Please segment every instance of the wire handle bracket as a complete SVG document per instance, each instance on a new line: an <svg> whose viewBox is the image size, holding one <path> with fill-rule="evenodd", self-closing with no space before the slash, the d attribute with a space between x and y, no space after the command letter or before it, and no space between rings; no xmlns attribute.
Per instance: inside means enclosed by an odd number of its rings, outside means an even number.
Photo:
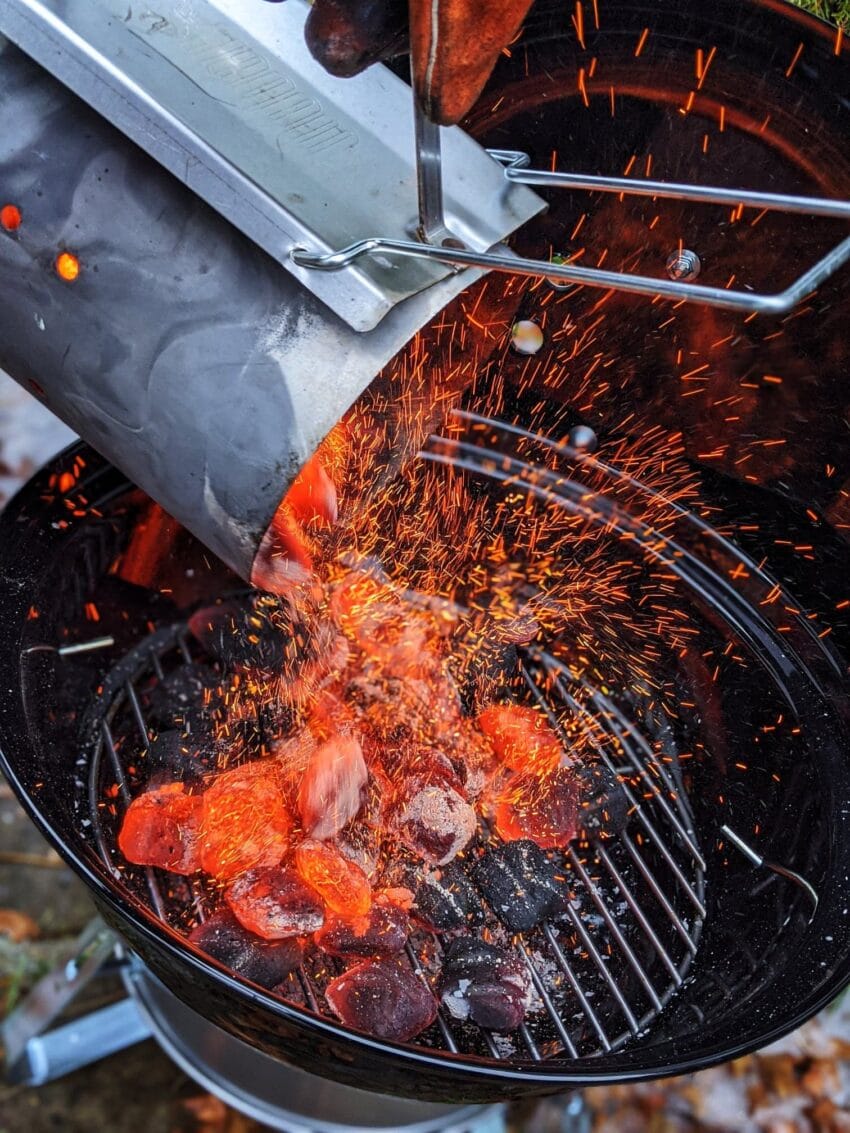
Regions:
<svg viewBox="0 0 850 1133"><path fill-rule="evenodd" d="M347 268L365 256L380 254L405 258L429 259L462 268L469 267L546 279L554 283L575 284L701 304L727 310L776 315L788 312L850 260L850 239L848 235L782 291L774 294L722 288L709 285L532 259L517 256L502 244L484 253L460 247L376 237L359 240L335 252L323 254L298 246L289 255L296 266L323 272L335 272ZM529 168L530 158L521 151L492 149L486 152L503 166L506 182L530 186L690 201L702 204L740 205L765 210L850 220L850 201L846 201L679 183L553 172Z"/></svg>

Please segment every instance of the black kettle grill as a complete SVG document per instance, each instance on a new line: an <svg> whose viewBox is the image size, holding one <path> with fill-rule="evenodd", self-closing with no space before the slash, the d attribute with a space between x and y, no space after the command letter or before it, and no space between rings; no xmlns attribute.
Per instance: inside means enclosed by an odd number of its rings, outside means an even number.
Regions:
<svg viewBox="0 0 850 1133"><path fill-rule="evenodd" d="M569 518L577 538L557 548L565 569L603 574L610 563L628 562L621 602L636 614L612 623L607 606L574 640L542 640L522 659L530 696L589 725L601 759L631 775L631 817L620 837L568 849L570 904L566 917L514 942L530 969L539 1003L516 1034L496 1037L444 1016L414 1043L390 1044L339 1026L323 1003L321 974L305 970L285 1000L240 979L186 943L186 909L205 897L171 876L125 866L114 847L118 825L134 786L129 765L147 743L150 692L195 657L185 626L190 611L240 586L239 579L175 523L162 526L145 575L126 566L152 516L150 500L93 450L76 445L36 475L0 516L0 748L4 772L35 823L90 888L103 918L169 989L216 1025L275 1058L362 1088L445 1101L487 1101L691 1071L755 1050L802 1024L850 981L850 863L846 566L850 474L845 371L849 276L840 272L788 316L773 318L646 301L638 297L538 284L517 292L515 319L544 319L557 345L530 360L500 338L487 365L499 376L503 413L483 412L479 382L421 448L428 492L453 479L480 508L522 498L543 532ZM576 39L561 5L538 4L474 114L469 128L491 148L523 143L537 167L568 151L573 166L629 173L637 162L660 178L847 197L848 54L832 28L772 0L699 6L602 0L583 9L585 47ZM644 267L693 250L708 279L762 288L821 255L841 236L841 222L707 206L701 210L576 192L555 194L525 250L617 258ZM174 184L172 200L210 226L222 224ZM388 516L379 550L391 557L397 532ZM160 186L166 176L148 163L144 173ZM412 944L415 963L433 941ZM698 487L681 495L681 476Z"/></svg>

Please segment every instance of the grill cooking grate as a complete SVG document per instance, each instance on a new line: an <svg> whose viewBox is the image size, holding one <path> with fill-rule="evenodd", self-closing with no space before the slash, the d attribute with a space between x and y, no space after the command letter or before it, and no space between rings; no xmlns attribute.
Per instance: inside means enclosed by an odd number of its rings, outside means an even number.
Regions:
<svg viewBox="0 0 850 1133"><path fill-rule="evenodd" d="M693 819L670 736L660 727L655 735L644 720L639 727L603 690L591 687L546 653L530 651L523 662L527 687L556 725L559 708L587 722L598 758L623 778L632 809L625 831L616 838L571 845L564 856L570 900L566 913L512 941L530 972L535 999L523 1025L511 1035L492 1035L441 1010L435 1025L416 1040L418 1045L494 1059L582 1058L618 1049L645 1029L657 1017L682 984L697 951L704 916L705 862L696 839ZM129 800L145 786L144 754L151 738L143 706L152 689L170 673L199 660L184 622L146 636L106 677L89 719L88 777L82 804L90 817L84 823L113 877L171 928L183 933L212 909L217 890L208 881L127 865L117 848L117 834ZM309 955L286 989L286 1001L329 1018L323 988L342 969L332 957ZM412 934L407 950L410 962L425 981L439 968L440 944L436 937L422 931ZM569 752L569 736L561 734Z"/></svg>

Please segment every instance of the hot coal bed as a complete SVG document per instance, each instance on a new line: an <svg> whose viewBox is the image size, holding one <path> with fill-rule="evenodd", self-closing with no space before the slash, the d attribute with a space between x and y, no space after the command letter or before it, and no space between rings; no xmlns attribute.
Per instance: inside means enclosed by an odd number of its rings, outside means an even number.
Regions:
<svg viewBox="0 0 850 1133"><path fill-rule="evenodd" d="M206 1020L269 1056L365 1089L451 1101L485 1101L694 1069L759 1047L819 1010L848 980L847 666L845 386L842 342L848 282L838 275L782 323L507 280L474 285L381 379L320 450L348 510L336 532L316 530L320 581L294 604L252 592L112 466L86 446L72 449L35 477L0 518L0 710L3 768L34 820L90 886L104 918L162 983ZM602 140L608 169L631 171L639 153L645 174L847 196L850 174L842 148L846 62L826 29L760 4L734 4L709 14L659 4L648 36L641 4L624 4L598 28L599 71L556 30L552 8L539 4L472 128L490 146L522 145L545 167L557 146L590 167ZM558 194L523 250L627 259L665 263L686 225L681 205ZM686 226L707 274L721 285L743 261L749 286L763 288L789 259L812 261L835 241L838 223L712 210ZM410 451L392 451L404 434L417 438Z"/></svg>

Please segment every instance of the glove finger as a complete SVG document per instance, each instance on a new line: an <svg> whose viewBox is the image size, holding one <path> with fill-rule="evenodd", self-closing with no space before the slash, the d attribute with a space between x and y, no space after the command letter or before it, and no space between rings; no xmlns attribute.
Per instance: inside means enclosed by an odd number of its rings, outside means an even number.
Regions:
<svg viewBox="0 0 850 1133"><path fill-rule="evenodd" d="M350 77L378 61L390 58L408 50L407 24L408 10L407 0L315 0L305 24L305 38L311 54L332 74L341 77Z"/></svg>
<svg viewBox="0 0 850 1133"><path fill-rule="evenodd" d="M443 125L455 124L471 109L495 66L501 52L515 37L533 0L490 0L486 4L476 0L410 0L410 34L415 88L424 110L430 119Z"/></svg>

